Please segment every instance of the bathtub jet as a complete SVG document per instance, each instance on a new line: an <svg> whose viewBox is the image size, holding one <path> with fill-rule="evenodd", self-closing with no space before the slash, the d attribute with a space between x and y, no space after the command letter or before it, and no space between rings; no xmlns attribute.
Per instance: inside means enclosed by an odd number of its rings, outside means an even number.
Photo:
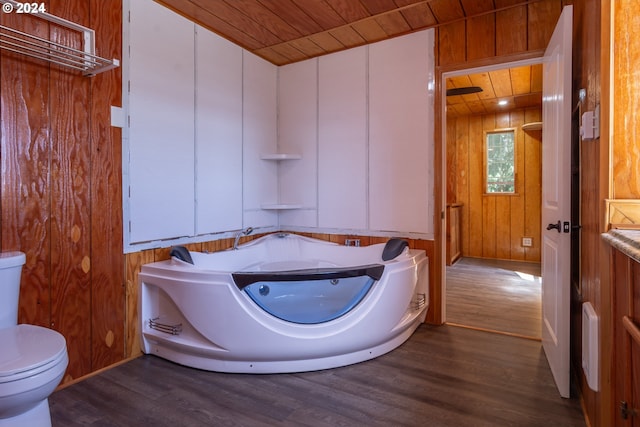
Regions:
<svg viewBox="0 0 640 427"><path fill-rule="evenodd" d="M171 260L143 265L140 274L140 316L142 323L142 351L183 365L211 371L241 373L281 373L311 371L348 365L377 357L394 349L406 341L425 318L428 305L428 260L424 251L409 249L404 240L392 239L387 243L362 247L346 246L292 234L271 234L239 246L237 250L211 253L190 252L183 248L173 248Z"/></svg>

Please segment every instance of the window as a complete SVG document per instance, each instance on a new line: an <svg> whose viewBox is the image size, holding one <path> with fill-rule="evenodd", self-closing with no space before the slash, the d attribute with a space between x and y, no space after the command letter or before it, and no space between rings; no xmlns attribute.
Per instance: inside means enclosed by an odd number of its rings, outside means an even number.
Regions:
<svg viewBox="0 0 640 427"><path fill-rule="evenodd" d="M491 194L515 194L515 144L514 129L489 132L486 133L485 156L485 161L486 193Z"/></svg>

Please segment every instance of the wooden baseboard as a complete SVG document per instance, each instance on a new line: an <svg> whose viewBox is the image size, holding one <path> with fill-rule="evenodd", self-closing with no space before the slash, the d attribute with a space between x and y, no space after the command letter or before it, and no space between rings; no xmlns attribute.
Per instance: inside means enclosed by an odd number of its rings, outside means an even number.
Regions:
<svg viewBox="0 0 640 427"><path fill-rule="evenodd" d="M89 378L97 375L111 369L126 363L139 357L142 356L142 352L140 354L124 359L113 364L92 372L83 376L74 379L63 383L58 386L55 391L61 390L69 386L85 380Z"/></svg>

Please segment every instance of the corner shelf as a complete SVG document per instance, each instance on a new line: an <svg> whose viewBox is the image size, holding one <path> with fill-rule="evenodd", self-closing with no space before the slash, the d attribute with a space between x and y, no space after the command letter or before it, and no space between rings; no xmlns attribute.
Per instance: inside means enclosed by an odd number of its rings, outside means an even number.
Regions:
<svg viewBox="0 0 640 427"><path fill-rule="evenodd" d="M523 131L530 131L541 130L542 128L542 122L530 122L532 123L528 123L524 124L521 126Z"/></svg>
<svg viewBox="0 0 640 427"><path fill-rule="evenodd" d="M282 153L270 153L268 154L262 154L261 157L262 160L273 160L277 161L282 160L297 160L302 158L302 154Z"/></svg>
<svg viewBox="0 0 640 427"><path fill-rule="evenodd" d="M288 160L298 160L302 158L302 154L290 153L263 153L260 158L263 160L275 161ZM282 203L275 203L271 204L262 204L260 209L267 210L289 210L298 209L302 208L302 205L298 204Z"/></svg>
<svg viewBox="0 0 640 427"><path fill-rule="evenodd" d="M284 210L299 209L303 206L299 204L263 204L262 206L261 204L261 209L266 210Z"/></svg>

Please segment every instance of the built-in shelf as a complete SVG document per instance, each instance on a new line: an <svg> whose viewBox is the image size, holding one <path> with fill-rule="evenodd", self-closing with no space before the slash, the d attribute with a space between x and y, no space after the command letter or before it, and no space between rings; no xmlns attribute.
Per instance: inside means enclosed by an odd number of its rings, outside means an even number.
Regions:
<svg viewBox="0 0 640 427"><path fill-rule="evenodd" d="M288 160L297 160L302 158L302 154L288 153L267 153L261 155L261 160L271 160L275 161ZM275 204L264 204L260 207L265 210L283 210L300 209L302 206L299 204L289 204L277 203Z"/></svg>
<svg viewBox="0 0 640 427"><path fill-rule="evenodd" d="M265 210L282 210L299 209L303 206L299 204L264 204L260 207Z"/></svg>
<svg viewBox="0 0 640 427"><path fill-rule="evenodd" d="M541 130L542 128L542 122L530 122L532 123L527 123L522 125L522 129L525 131L532 131Z"/></svg>
<svg viewBox="0 0 640 427"><path fill-rule="evenodd" d="M263 154L261 155L261 159L266 160L297 160L302 158L302 154L284 153L270 153L268 154Z"/></svg>

